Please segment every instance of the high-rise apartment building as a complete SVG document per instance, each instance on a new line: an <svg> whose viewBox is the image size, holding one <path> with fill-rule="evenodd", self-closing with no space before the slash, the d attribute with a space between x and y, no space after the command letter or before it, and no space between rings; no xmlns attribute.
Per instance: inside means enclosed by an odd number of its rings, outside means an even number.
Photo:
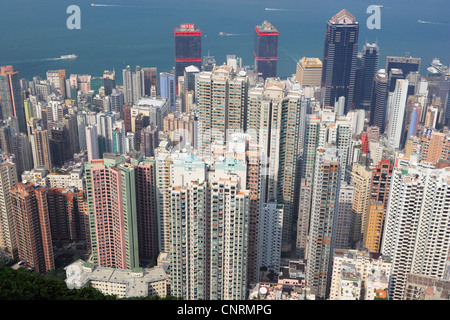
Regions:
<svg viewBox="0 0 450 320"><path fill-rule="evenodd" d="M443 278L450 248L450 217L447 212L449 197L448 199L450 175L448 169L432 169L410 163L398 165L393 171L388 206L386 214L381 252L392 257L392 266L389 290L389 298L393 300L403 299L405 292L408 273L439 278Z"/></svg>
<svg viewBox="0 0 450 320"><path fill-rule="evenodd" d="M35 169L40 166L45 167L47 171L52 171L53 166L52 162L51 153L50 147L49 134L48 130L35 129L29 137L31 143L33 155L33 161Z"/></svg>
<svg viewBox="0 0 450 320"><path fill-rule="evenodd" d="M178 78L184 75L184 71L186 67L193 65L200 69L201 69L202 59L202 53L201 41L202 35L201 30L192 23L184 23L174 29L175 46L174 48L175 70L176 93L178 93Z"/></svg>
<svg viewBox="0 0 450 320"><path fill-rule="evenodd" d="M85 127L86 147L87 152L88 156L88 161L91 161L100 158L99 154L98 139L97 129L97 125L93 124L92 124Z"/></svg>
<svg viewBox="0 0 450 320"><path fill-rule="evenodd" d="M277 77L278 45L278 40L279 32L271 23L267 21L262 21L264 22L260 25L255 26L254 49L255 64L255 68L258 73L264 80L269 77Z"/></svg>
<svg viewBox="0 0 450 320"><path fill-rule="evenodd" d="M158 248L157 227L157 207L156 182L156 167L155 160L151 158L143 158L138 163L134 164L135 176L136 205L138 234L139 256L143 259L156 259L159 252Z"/></svg>
<svg viewBox="0 0 450 320"><path fill-rule="evenodd" d="M318 149L317 154L311 203L310 227L307 251L307 260L306 283L310 288L314 288L316 295L316 299L327 299L329 295L330 284L331 280L332 263L335 241L335 235L340 192L341 174L341 161L339 157L339 152L334 148L330 147L325 149Z"/></svg>
<svg viewBox="0 0 450 320"><path fill-rule="evenodd" d="M352 108L355 85L355 78L358 48L358 39L359 25L354 16L344 8L327 22L327 30L325 39L322 75L322 84L323 90L321 99L323 106L333 106L340 97L345 97L344 115Z"/></svg>
<svg viewBox="0 0 450 320"><path fill-rule="evenodd" d="M43 187L28 181L22 181L11 189L11 195L12 211L15 221L15 228L18 252L19 259L28 267L38 273L43 274L48 271L55 269L55 265L47 199L47 190Z"/></svg>
<svg viewBox="0 0 450 320"><path fill-rule="evenodd" d="M13 210L11 196L11 189L17 185L18 181L16 169L16 165L12 162L2 158L0 160L0 226L0 247L14 259L18 257L15 222L15 218L13 214Z"/></svg>
<svg viewBox="0 0 450 320"><path fill-rule="evenodd" d="M231 67L226 65L215 66L212 72L202 72L198 75L197 88L198 99L197 104L199 153L203 156L211 156L211 144L215 142L224 143L229 140L229 135L233 132L244 132L245 126L247 99L248 81L247 77L234 74Z"/></svg>
<svg viewBox="0 0 450 320"><path fill-rule="evenodd" d="M98 160L94 160L85 164L86 192L90 221L90 226L92 261L95 265L109 267L113 267L125 269L132 269L139 266L138 236L136 202L135 170L131 165L124 162L122 156L111 156Z"/></svg>

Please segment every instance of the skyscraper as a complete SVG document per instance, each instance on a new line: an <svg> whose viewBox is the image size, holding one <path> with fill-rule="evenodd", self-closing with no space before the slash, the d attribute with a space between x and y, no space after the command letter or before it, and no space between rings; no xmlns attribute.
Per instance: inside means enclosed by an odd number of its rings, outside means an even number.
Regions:
<svg viewBox="0 0 450 320"><path fill-rule="evenodd" d="M360 87L359 101L359 105L358 107L367 110L369 110L372 100L374 78L377 72L378 66L379 53L379 49L376 43L372 44L367 43L363 46L362 53L362 67Z"/></svg>
<svg viewBox="0 0 450 320"><path fill-rule="evenodd" d="M36 272L42 274L50 270L55 270L55 265L54 256L48 209L47 196L47 190L41 186L27 181L23 181L15 186L11 191L11 198L16 231L19 259L25 262L25 265L31 268Z"/></svg>
<svg viewBox="0 0 450 320"><path fill-rule="evenodd" d="M324 47L322 78L322 88L321 98L323 106L333 106L340 97L345 97L344 115L352 108L355 84L355 77L358 48L358 39L359 25L354 16L344 8L328 21Z"/></svg>
<svg viewBox="0 0 450 320"><path fill-rule="evenodd" d="M174 29L175 45L174 51L175 67L175 73L176 91L178 94L178 77L183 76L185 68L191 65L193 65L200 69L202 64L201 45L201 38L202 34L200 28L196 28L194 23L184 23Z"/></svg>
<svg viewBox="0 0 450 320"><path fill-rule="evenodd" d="M160 73L160 93L161 97L166 98L168 102L168 113L174 113L177 111L176 108L176 79L174 74L163 72L165 73Z"/></svg>
<svg viewBox="0 0 450 320"><path fill-rule="evenodd" d="M278 39L279 32L269 21L265 21L260 25L255 26L254 49L255 64L255 68L260 76L264 79L268 77L277 77L277 67Z"/></svg>
<svg viewBox="0 0 450 320"><path fill-rule="evenodd" d="M450 217L446 212L450 201L448 196L450 186L449 181L450 177L447 168L441 169L431 169L412 164L397 165L393 172L388 205L386 214L381 252L392 257L392 275L389 285L389 298L393 300L404 299L407 274L412 273L439 278L443 277L450 247Z"/></svg>
<svg viewBox="0 0 450 320"><path fill-rule="evenodd" d="M2 119L6 120L10 117L16 117L19 125L19 131L26 133L26 120L21 89L20 85L20 81L19 72L9 65L10 66L0 66L0 103Z"/></svg>
<svg viewBox="0 0 450 320"><path fill-rule="evenodd" d="M85 165L87 203L89 208L92 261L95 265L106 267L114 267L124 269L132 269L139 266L138 236L136 203L135 170L130 164L124 163L124 159L120 156L111 155L99 160L93 160Z"/></svg>
<svg viewBox="0 0 450 320"><path fill-rule="evenodd" d="M17 249L16 231L15 224L15 218L13 214L13 210L11 198L11 189L16 186L18 182L16 169L16 165L12 162L2 158L0 158L0 203L3 203L0 207L0 247L8 253L14 258L17 258L18 254Z"/></svg>
<svg viewBox="0 0 450 320"><path fill-rule="evenodd" d="M331 279L332 262L334 249L335 235L340 191L341 173L339 154L335 148L317 149L317 157L315 167L314 181L311 205L311 216L307 255L308 262L306 276L306 280L309 286L315 289L316 299L322 300L328 298Z"/></svg>
<svg viewBox="0 0 450 320"><path fill-rule="evenodd" d="M386 74L389 78L387 82L393 85L389 85L393 92L395 86L395 80L391 81L391 70L396 69L401 70L401 78L404 79L407 77L410 72L415 72L420 71L421 58L414 58L409 55L409 53L405 53L407 54L403 57L393 56L387 56L386 59L385 68Z"/></svg>
<svg viewBox="0 0 450 320"><path fill-rule="evenodd" d="M386 73L384 69L379 69L374 78L373 91L371 104L370 111L370 120L369 124L372 126L376 126L380 129L380 133L384 133L386 123L387 111L388 87L388 78Z"/></svg>
<svg viewBox="0 0 450 320"><path fill-rule="evenodd" d="M398 149L402 149L401 142L401 134L402 134L405 110L408 91L408 80L404 79L398 79L393 94L389 96L389 105L388 130L387 134L388 140L388 145L393 148Z"/></svg>

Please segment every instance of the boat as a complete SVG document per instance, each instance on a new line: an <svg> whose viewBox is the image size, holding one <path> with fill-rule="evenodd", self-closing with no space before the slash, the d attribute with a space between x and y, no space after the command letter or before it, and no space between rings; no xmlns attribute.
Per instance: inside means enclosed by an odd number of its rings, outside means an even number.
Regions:
<svg viewBox="0 0 450 320"><path fill-rule="evenodd" d="M91 3L91 6L95 6L95 4L93 3Z"/></svg>
<svg viewBox="0 0 450 320"><path fill-rule="evenodd" d="M225 32L224 32L220 32L219 35L221 36L225 36L229 34Z"/></svg>
<svg viewBox="0 0 450 320"><path fill-rule="evenodd" d="M416 21L419 23L425 23L425 21L421 20Z"/></svg>
<svg viewBox="0 0 450 320"><path fill-rule="evenodd" d="M69 54L71 55L63 55L59 58L65 60L70 59L74 59L78 58L78 56L74 54Z"/></svg>

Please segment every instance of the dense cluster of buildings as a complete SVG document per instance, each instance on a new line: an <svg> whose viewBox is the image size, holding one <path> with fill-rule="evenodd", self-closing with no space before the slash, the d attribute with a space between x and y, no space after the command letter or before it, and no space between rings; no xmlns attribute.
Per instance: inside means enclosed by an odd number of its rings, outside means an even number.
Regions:
<svg viewBox="0 0 450 320"><path fill-rule="evenodd" d="M247 67L240 58L230 54L224 64L216 64L214 57L201 57L201 29L193 24L182 24L174 29L174 70L158 73L156 67L127 67L122 71L123 85L116 84L115 71L106 70L102 76L66 74L65 70L49 70L46 78L22 79L12 66L0 67L0 150L0 246L2 253L40 274L55 269L55 242L82 242L90 254L86 261L79 260L66 267L69 288L92 286L105 293L122 297L171 295L189 300L274 299L298 300L449 299L450 262L450 102L449 69L443 66L426 75L420 73L421 58L386 56L386 66L379 67L380 48L374 43L366 43L359 52L359 23L345 8L327 21L323 57L304 57L298 61L294 75L285 79L277 78L278 30L268 21L254 27L254 62Z"/></svg>

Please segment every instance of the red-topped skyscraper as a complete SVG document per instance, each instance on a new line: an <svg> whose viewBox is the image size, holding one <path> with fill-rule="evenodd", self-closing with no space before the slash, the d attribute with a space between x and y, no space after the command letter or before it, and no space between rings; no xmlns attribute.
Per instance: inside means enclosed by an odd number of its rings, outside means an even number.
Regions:
<svg viewBox="0 0 450 320"><path fill-rule="evenodd" d="M255 55L255 68L258 73L264 79L271 77L276 77L277 71L277 62L278 40L278 31L273 25L266 21L265 21L260 25L255 26L254 57Z"/></svg>
<svg viewBox="0 0 450 320"><path fill-rule="evenodd" d="M201 30L195 27L195 24L189 23L184 23L174 29L175 47L175 52L174 56L175 60L175 80L177 85L176 88L178 93L178 77L184 75L184 71L186 67L193 65L200 69L202 64L201 47Z"/></svg>

